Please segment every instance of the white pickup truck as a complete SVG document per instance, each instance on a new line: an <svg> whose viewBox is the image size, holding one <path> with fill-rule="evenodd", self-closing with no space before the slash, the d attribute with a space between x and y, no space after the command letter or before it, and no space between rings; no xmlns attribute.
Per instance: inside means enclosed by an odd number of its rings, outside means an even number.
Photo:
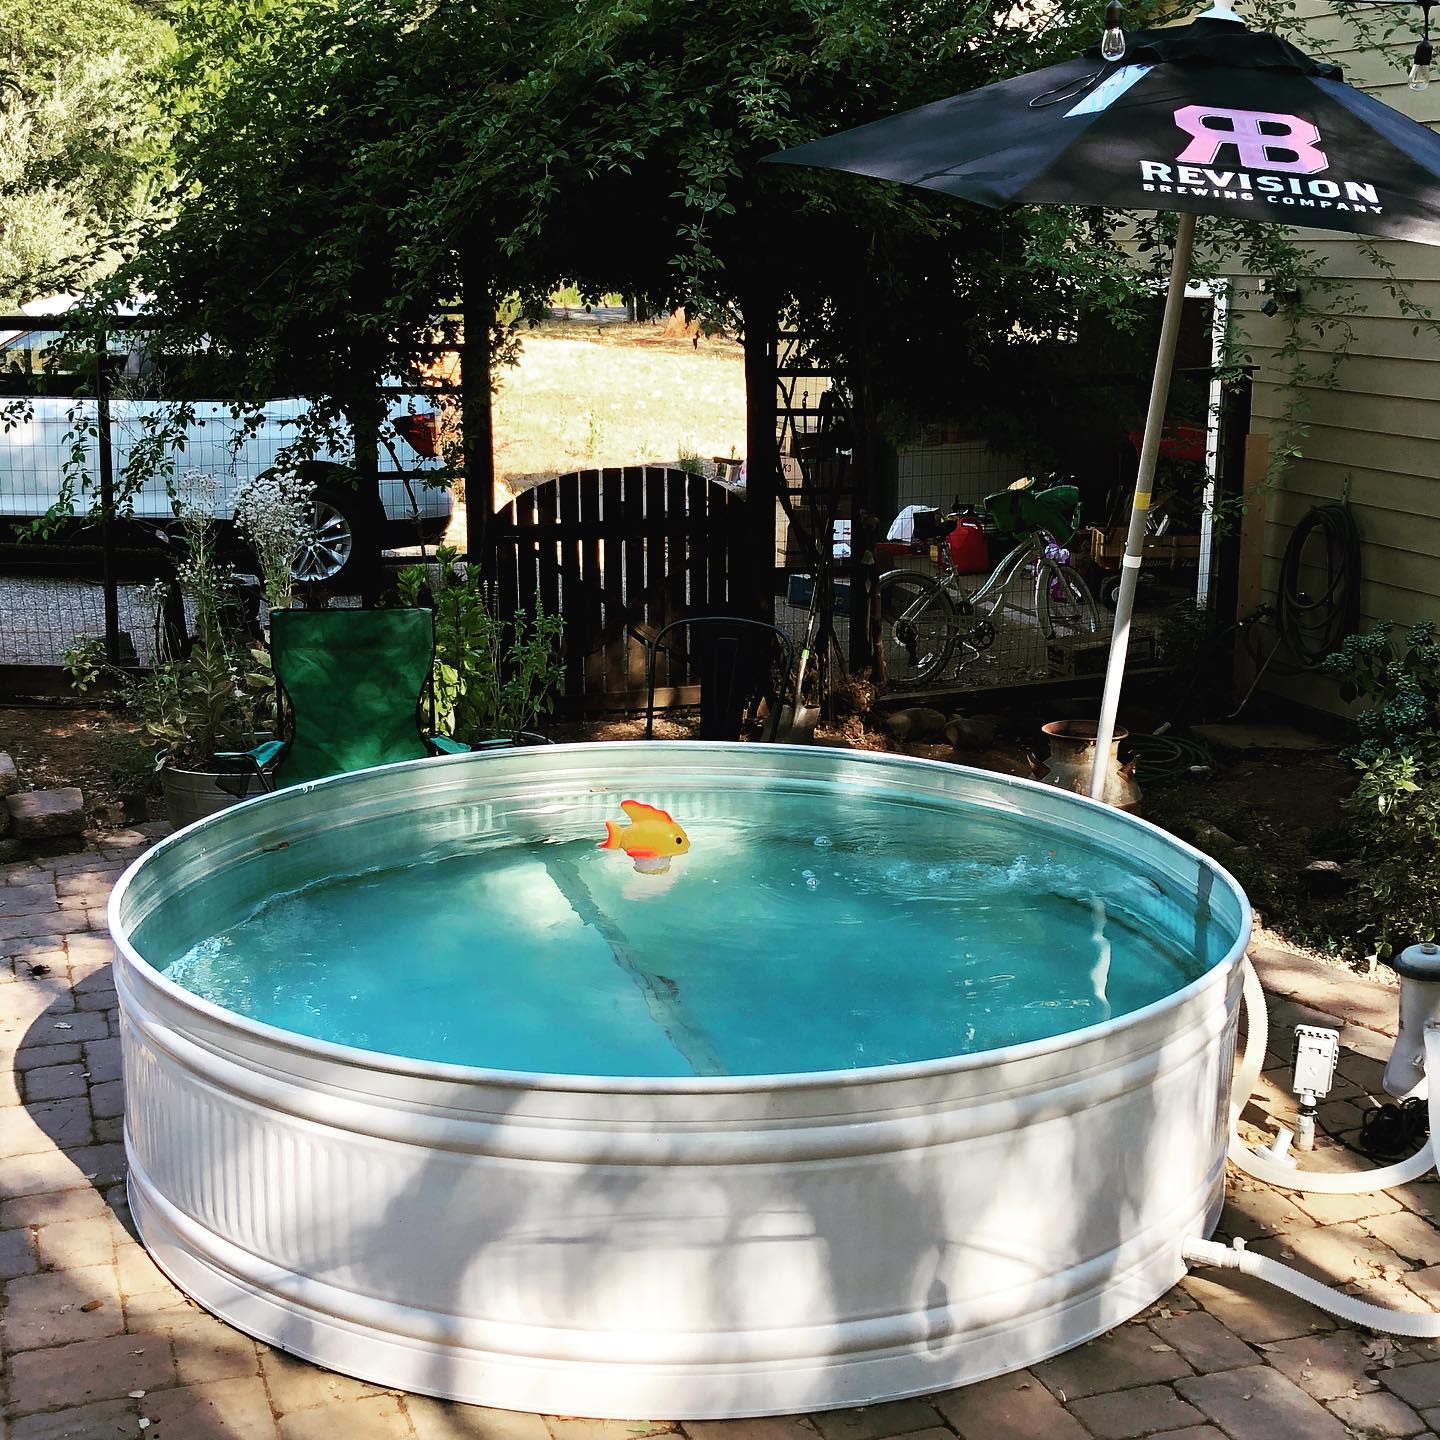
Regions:
<svg viewBox="0 0 1440 1440"><path fill-rule="evenodd" d="M300 468L316 484L308 532L295 561L296 577L340 587L355 576L367 543L389 548L439 540L450 522L452 508L434 398L395 387L387 390L388 419L380 449L378 503L355 488L349 457L323 447ZM87 475L87 491L73 500L78 512L91 508L99 475L95 399L83 396L25 394L26 386L5 377L42 368L44 352L59 336L55 329L0 330L0 527L27 522L48 514L66 492L66 475ZM193 399L183 427L174 427L166 451L174 471L200 470L219 479L216 518L228 528L240 483L275 466L281 450L294 442L309 402L280 398L265 404L257 427L243 427L225 400ZM160 526L174 521L173 501L164 474L125 484L132 456L175 411L169 399L130 398L122 381L110 401L113 469L127 518ZM115 357L117 369L125 367L124 340L117 336L122 352Z"/></svg>

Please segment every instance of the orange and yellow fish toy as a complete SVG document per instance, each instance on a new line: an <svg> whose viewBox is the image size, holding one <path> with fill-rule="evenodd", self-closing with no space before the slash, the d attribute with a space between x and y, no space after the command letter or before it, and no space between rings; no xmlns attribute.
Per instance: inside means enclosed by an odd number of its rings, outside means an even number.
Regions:
<svg viewBox="0 0 1440 1440"><path fill-rule="evenodd" d="M621 802L621 809L631 822L623 828L618 821L606 820L606 839L596 848L623 851L634 863L635 870L640 873L659 874L668 871L672 857L686 853L690 848L689 839L682 827L665 811L639 801L627 800Z"/></svg>

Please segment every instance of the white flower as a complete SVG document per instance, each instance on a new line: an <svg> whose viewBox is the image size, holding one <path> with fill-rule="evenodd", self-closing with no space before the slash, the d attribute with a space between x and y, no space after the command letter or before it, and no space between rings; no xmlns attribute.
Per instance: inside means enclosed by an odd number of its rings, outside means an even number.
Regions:
<svg viewBox="0 0 1440 1440"><path fill-rule="evenodd" d="M219 496L219 480L212 472L190 469L180 473L175 481L176 508L179 518L183 521L206 524L213 520Z"/></svg>
<svg viewBox="0 0 1440 1440"><path fill-rule="evenodd" d="M249 478L237 490L234 509L235 522L255 551L268 602L273 606L288 605L292 586L291 561L308 529L309 514L314 495L314 485L293 469L277 469Z"/></svg>

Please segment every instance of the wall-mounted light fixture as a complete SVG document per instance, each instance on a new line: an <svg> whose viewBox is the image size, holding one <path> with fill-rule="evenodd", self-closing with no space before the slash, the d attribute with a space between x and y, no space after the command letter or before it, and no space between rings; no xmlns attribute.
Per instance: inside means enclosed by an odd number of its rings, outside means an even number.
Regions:
<svg viewBox="0 0 1440 1440"><path fill-rule="evenodd" d="M1303 293L1298 287L1290 286L1279 287L1273 280L1262 280L1259 283L1258 289L1267 297L1260 307L1261 313L1268 317L1274 317L1283 309L1299 306L1303 298Z"/></svg>

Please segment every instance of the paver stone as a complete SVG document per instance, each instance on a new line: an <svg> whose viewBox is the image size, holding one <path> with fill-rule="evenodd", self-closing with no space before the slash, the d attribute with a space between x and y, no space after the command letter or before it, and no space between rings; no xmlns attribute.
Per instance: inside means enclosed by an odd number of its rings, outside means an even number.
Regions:
<svg viewBox="0 0 1440 1440"><path fill-rule="evenodd" d="M1346 1426L1279 1372L1262 1365L1245 1369L1224 1371L1177 1381L1174 1389L1235 1440L1352 1440Z"/></svg>

